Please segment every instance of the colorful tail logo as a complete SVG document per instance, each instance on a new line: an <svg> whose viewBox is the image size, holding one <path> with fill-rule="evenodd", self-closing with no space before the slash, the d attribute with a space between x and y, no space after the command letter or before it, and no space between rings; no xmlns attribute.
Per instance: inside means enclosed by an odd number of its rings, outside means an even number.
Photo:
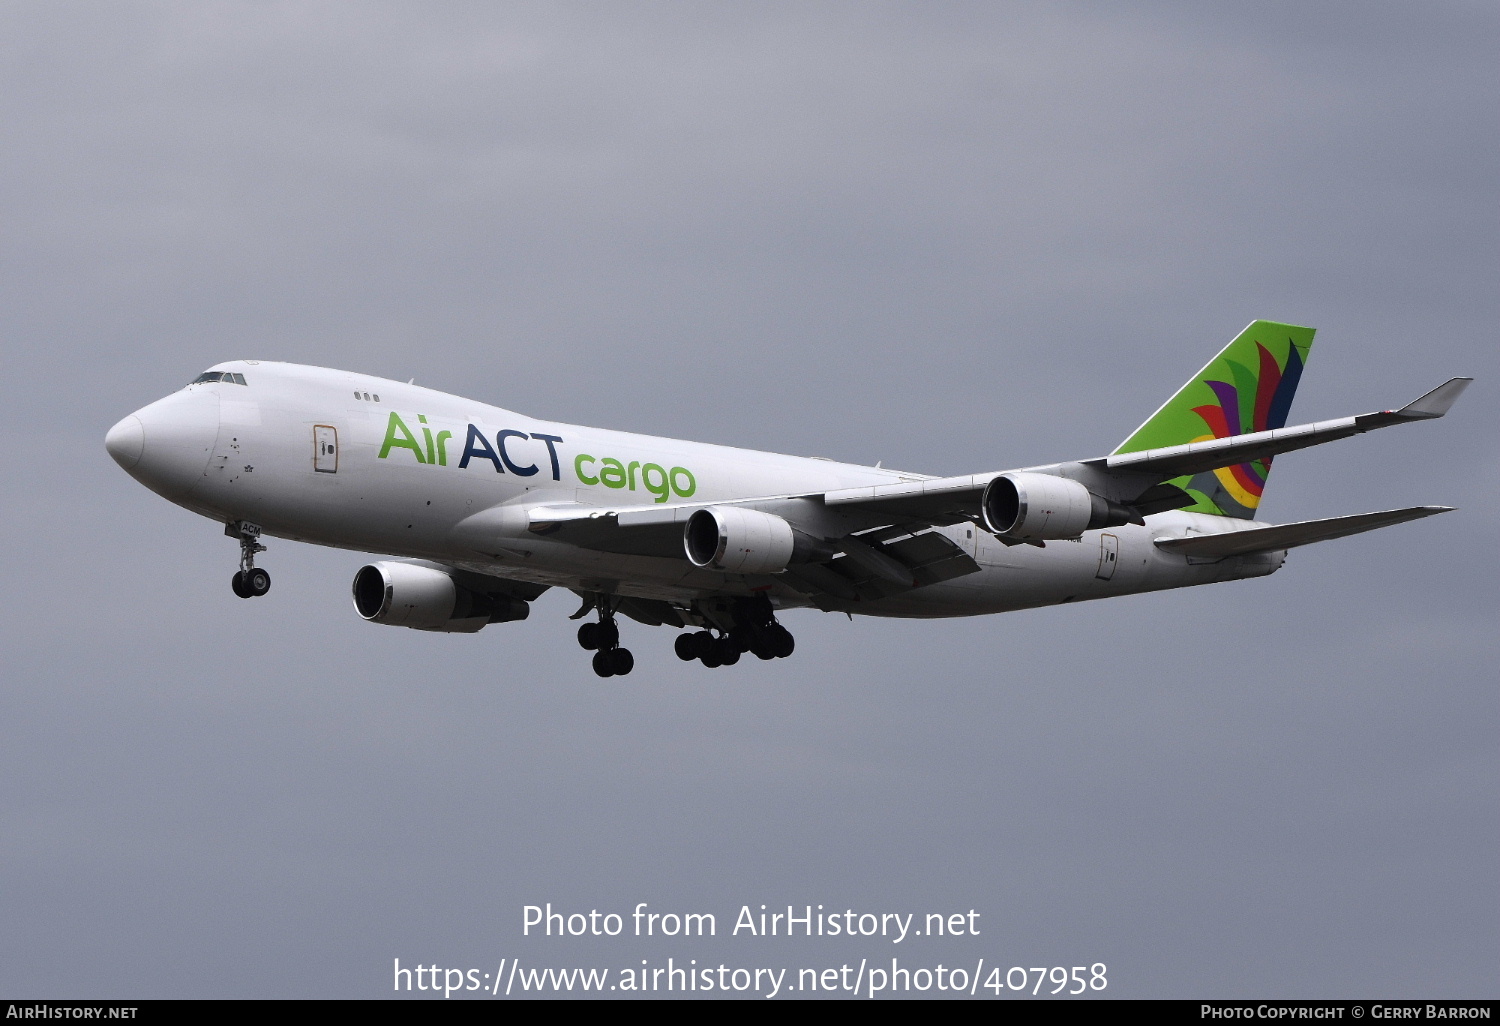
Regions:
<svg viewBox="0 0 1500 1026"><path fill-rule="evenodd" d="M1256 320L1115 451L1124 453L1281 428L1285 425L1313 338L1314 329ZM1190 493L1197 501L1189 510L1252 520L1260 503L1271 464L1270 458L1172 480L1173 484Z"/></svg>
<svg viewBox="0 0 1500 1026"><path fill-rule="evenodd" d="M1288 345L1284 363L1280 362L1260 343L1256 343L1259 359L1259 374L1255 375L1239 364L1229 360L1224 361L1233 370L1234 383L1217 380L1204 381L1218 399L1218 404L1194 407L1193 412L1201 418L1211 433L1192 440L1200 441L1280 428L1285 425L1303 367L1301 356L1295 345ZM1258 508L1272 460L1267 459L1214 470L1210 474L1239 507L1252 514ZM1211 476L1206 474L1190 479L1189 485L1202 490L1198 478Z"/></svg>

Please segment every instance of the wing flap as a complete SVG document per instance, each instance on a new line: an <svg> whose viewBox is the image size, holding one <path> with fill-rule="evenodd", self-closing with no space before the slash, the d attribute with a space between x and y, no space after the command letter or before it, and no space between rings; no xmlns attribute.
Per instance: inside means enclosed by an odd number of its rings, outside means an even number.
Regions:
<svg viewBox="0 0 1500 1026"><path fill-rule="evenodd" d="M815 595L820 593L845 601L871 601L978 572L982 568L963 548L944 535L929 531L879 545L860 544L877 551L883 564L900 566L900 573L892 574L878 564L849 552L820 564L803 564L788 568L785 574L803 590Z"/></svg>

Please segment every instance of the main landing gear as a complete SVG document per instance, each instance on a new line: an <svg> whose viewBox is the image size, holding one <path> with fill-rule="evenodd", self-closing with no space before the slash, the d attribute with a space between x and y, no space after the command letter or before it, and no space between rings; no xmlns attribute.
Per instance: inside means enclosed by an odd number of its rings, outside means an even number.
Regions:
<svg viewBox="0 0 1500 1026"><path fill-rule="evenodd" d="M769 600L762 595L752 599L738 599L731 610L732 625L728 631L721 630L717 635L710 629L681 634L675 639L674 650L682 661L698 660L710 668L736 664L743 653L750 653L763 660L791 656L795 646L794 638L788 630L776 620Z"/></svg>
<svg viewBox="0 0 1500 1026"><path fill-rule="evenodd" d="M242 598L262 597L270 590L271 580L268 572L254 565L255 554L266 551L266 546L259 544L261 529L258 525L243 521L237 521L226 525L225 534L238 539L241 551L240 568L233 576L231 586L235 595Z"/></svg>
<svg viewBox="0 0 1500 1026"><path fill-rule="evenodd" d="M634 667L634 657L628 649L619 647L619 628L606 599L601 596L597 602L599 622L586 622L580 625L577 634L578 642L583 649L596 651L591 664L595 673L602 678L628 675Z"/></svg>
<svg viewBox="0 0 1500 1026"><path fill-rule="evenodd" d="M764 660L790 656L796 646L792 634L776 620L770 599L764 593L755 596L695 602L684 618L703 625L703 629L685 631L675 638L675 653L684 661L697 660L709 668L736 664L746 652ZM582 623L577 630L578 643L583 649L594 652L592 667L601 678L629 675L635 662L632 652L619 646L620 634L615 615L617 606L624 600L601 593L580 593L582 604L570 619L579 620L593 612L599 619Z"/></svg>

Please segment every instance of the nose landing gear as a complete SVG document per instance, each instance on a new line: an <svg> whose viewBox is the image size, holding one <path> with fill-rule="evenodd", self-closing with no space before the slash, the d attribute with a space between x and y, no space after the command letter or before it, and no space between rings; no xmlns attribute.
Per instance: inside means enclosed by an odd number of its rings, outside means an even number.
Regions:
<svg viewBox="0 0 1500 1026"><path fill-rule="evenodd" d="M268 572L254 565L255 555L267 549L258 542L261 532L260 526L246 521L237 521L226 525L225 532L227 536L237 538L240 545L240 569L233 575L231 586L235 595L242 598L262 597L270 590L271 580Z"/></svg>

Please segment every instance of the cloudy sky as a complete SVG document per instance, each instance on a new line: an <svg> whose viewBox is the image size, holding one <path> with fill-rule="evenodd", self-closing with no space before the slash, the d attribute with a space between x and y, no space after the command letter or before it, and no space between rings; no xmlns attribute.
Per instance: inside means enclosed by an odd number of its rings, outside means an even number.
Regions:
<svg viewBox="0 0 1500 1026"><path fill-rule="evenodd" d="M0 330L5 446L0 792L0 997L379 997L391 994L393 962L459 968L678 965L803 969L859 964L1109 967L1107 996L1495 997L1500 977L1500 706L1495 685L1500 534L1495 331L1500 319L1500 14L1488 3L108 3L18 2L0 6ZM220 529L137 486L102 449L110 424L226 358L288 359L406 379L551 419L949 474L1104 454L1247 322L1261 316L1320 329L1294 422L1400 405L1456 373L1479 378L1449 419L1282 457L1262 511L1281 521L1442 502L1459 513L1298 551L1271 579L964 621L902 623L793 612L794 658L713 671L675 660L669 631L625 624L637 672L602 683L572 640L572 595L544 595L529 620L448 637L364 624L347 598L361 555L271 541L272 595L248 604L229 593L237 551ZM730 937L736 912L763 904L880 913L978 912L979 936L915 941ZM542 938L521 933L526 904L568 911L715 913L714 939Z"/></svg>

